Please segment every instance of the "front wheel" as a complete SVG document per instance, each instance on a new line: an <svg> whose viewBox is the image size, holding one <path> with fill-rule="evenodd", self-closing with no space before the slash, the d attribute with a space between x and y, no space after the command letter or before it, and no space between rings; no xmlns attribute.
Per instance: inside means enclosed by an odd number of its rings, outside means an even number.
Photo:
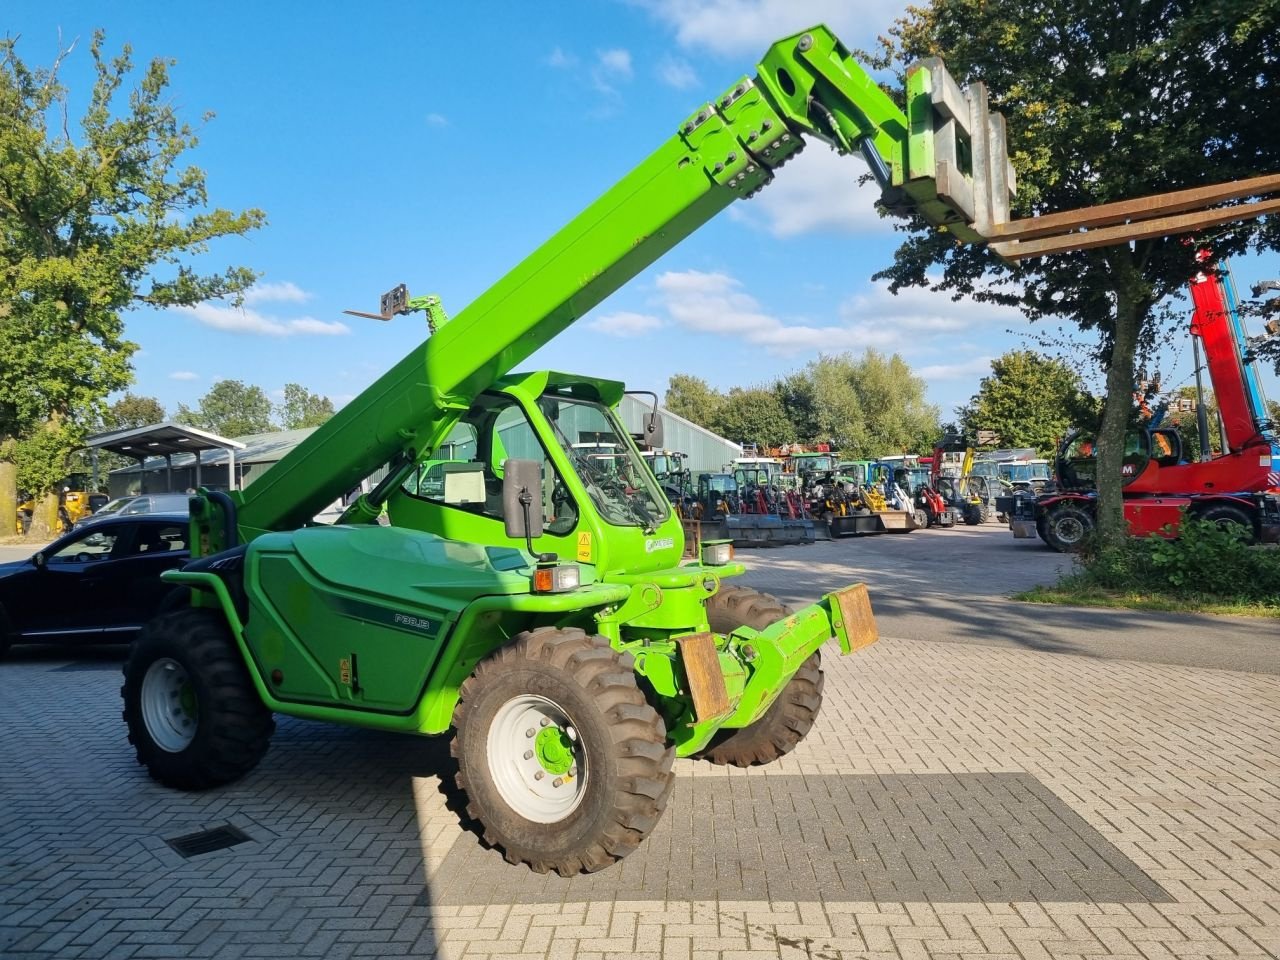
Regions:
<svg viewBox="0 0 1280 960"><path fill-rule="evenodd" d="M1092 512L1078 505L1071 503L1063 503L1051 509L1045 519L1042 537L1051 547L1059 552L1068 553L1079 552L1094 529L1095 523Z"/></svg>
<svg viewBox="0 0 1280 960"><path fill-rule="evenodd" d="M123 714L138 760L153 778L167 786L189 790L203 789L235 781L253 769L267 750L274 725L271 714L260 699L222 616L210 610L187 609L157 617L145 626L132 645L124 669Z"/></svg>
<svg viewBox="0 0 1280 960"><path fill-rule="evenodd" d="M1249 544L1255 543L1256 538L1255 529L1252 517L1242 508L1230 503L1219 503L1208 506L1196 515L1199 519L1216 524L1221 529L1234 532L1240 539Z"/></svg>
<svg viewBox="0 0 1280 960"><path fill-rule="evenodd" d="M509 862L526 864L540 874L553 869L563 877L605 868L636 848L661 819L673 782L674 748L667 745L665 724L637 686L632 656L614 651L606 639L580 630L544 627L523 633L480 664L462 686L453 718L455 734L451 750L458 763L457 784L467 797L467 813L481 824L486 842L501 849Z"/></svg>
<svg viewBox="0 0 1280 960"><path fill-rule="evenodd" d="M815 651L802 665L766 712L748 727L721 731L698 756L717 764L743 767L769 763L791 752L810 731L821 708L824 682L819 651ZM775 598L748 588L728 586L707 601L708 624L716 633L727 634L742 626L763 630L794 612Z"/></svg>

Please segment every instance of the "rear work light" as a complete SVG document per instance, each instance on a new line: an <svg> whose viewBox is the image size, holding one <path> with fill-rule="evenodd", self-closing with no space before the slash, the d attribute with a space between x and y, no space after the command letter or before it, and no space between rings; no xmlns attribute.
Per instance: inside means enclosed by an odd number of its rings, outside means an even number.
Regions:
<svg viewBox="0 0 1280 960"><path fill-rule="evenodd" d="M580 584L580 570L577 565L569 564L553 566L541 566L536 569L533 578L533 593L560 593L575 590Z"/></svg>
<svg viewBox="0 0 1280 960"><path fill-rule="evenodd" d="M734 556L732 541L711 541L703 544L701 548L701 561L704 565L713 566L725 565L732 561Z"/></svg>

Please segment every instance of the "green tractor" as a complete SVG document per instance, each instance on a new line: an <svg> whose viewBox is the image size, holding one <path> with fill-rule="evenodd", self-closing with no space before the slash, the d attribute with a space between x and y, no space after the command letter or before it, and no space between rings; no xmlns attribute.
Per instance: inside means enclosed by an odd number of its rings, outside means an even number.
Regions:
<svg viewBox="0 0 1280 960"><path fill-rule="evenodd" d="M846 654L877 639L866 587L852 584L799 611L727 580L744 572L727 543L704 543L697 558L684 561L682 525L616 414L625 389L617 382L550 372L511 375L514 367L732 201L758 191L811 134L870 160L892 199L965 236L966 219L938 197L929 178L909 179L907 119L824 27L776 43L751 77L692 114L656 152L457 316L445 318L436 298L410 299L403 285L384 296L378 317L425 311L429 337L244 492L201 491L191 502L193 561L165 579L190 588L189 603L152 621L131 647L122 692L130 740L153 778L173 787L196 790L230 782L250 772L267 753L275 713L410 734L451 735L459 786L486 839L514 862L567 875L604 868L636 848L663 816L677 756L741 766L768 763L792 750L813 726L823 700L822 647L833 636ZM327 504L383 469L386 474L330 527L309 522ZM656 413L646 426L646 445L662 446Z"/></svg>

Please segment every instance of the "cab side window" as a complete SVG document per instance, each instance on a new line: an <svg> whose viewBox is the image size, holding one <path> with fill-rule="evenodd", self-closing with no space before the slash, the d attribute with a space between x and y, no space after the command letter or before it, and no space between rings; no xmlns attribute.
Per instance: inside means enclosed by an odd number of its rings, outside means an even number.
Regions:
<svg viewBox="0 0 1280 960"><path fill-rule="evenodd" d="M500 520L504 519L502 498L503 464L508 458L534 460L541 464L544 529L554 535L566 535L576 529L578 518L577 507L521 407L509 397L485 395L471 409L433 456L423 461L404 487L406 493L437 503Z"/></svg>

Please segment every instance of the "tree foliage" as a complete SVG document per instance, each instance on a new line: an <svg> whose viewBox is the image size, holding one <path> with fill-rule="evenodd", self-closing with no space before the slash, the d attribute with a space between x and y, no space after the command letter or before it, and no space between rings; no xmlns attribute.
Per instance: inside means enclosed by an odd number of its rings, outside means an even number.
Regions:
<svg viewBox="0 0 1280 960"><path fill-rule="evenodd" d="M992 374L981 379L978 392L958 412L963 433L974 438L979 430L993 430L999 437L999 445L1006 447L1031 447L1046 455L1055 450L1057 442L1072 426L1092 426L1096 418L1096 401L1086 393L1077 374L1064 362L1027 350L1009 351L992 361Z"/></svg>
<svg viewBox="0 0 1280 960"><path fill-rule="evenodd" d="M174 418L177 422L210 431L227 438L271 431L278 428L272 421L272 404L264 389L255 385L247 385L241 380L223 380L215 382L194 410L181 403Z"/></svg>
<svg viewBox="0 0 1280 960"><path fill-rule="evenodd" d="M775 390L766 387L736 388L731 389L716 412L711 430L737 443L754 444L764 447L782 444L795 437L795 427Z"/></svg>
<svg viewBox="0 0 1280 960"><path fill-rule="evenodd" d="M670 378L669 385L664 401L664 406L672 412L693 422L708 428L724 400L723 395L713 388L703 379L687 374L676 374Z"/></svg>
<svg viewBox="0 0 1280 960"><path fill-rule="evenodd" d="M177 115L169 85L170 60L156 59L142 70L131 90L125 87L134 69L128 45L115 57L105 55L100 31L89 45L96 78L73 136L68 93L57 76L64 50L49 68L30 67L19 57L14 39L0 39L0 358L0 456L21 456L24 482L48 493L64 473L68 456L90 424L102 417L105 397L131 382L130 358L137 346L125 338L123 312L140 305L163 307L194 304L210 298L239 294L255 277L243 266L204 274L185 264L188 256L205 252L212 239L249 232L265 222L260 210L208 209L205 175L198 167L181 165L184 154L198 144L194 130ZM12 516L12 472L0 470L0 517ZM36 533L54 510L46 493L46 511L36 513Z"/></svg>
<svg viewBox="0 0 1280 960"><path fill-rule="evenodd" d="M335 411L332 401L327 397L313 393L301 385L294 383L287 383L284 388L284 396L282 401L277 407L277 413L282 427L289 430L318 427L333 416Z"/></svg>
<svg viewBox="0 0 1280 960"><path fill-rule="evenodd" d="M672 377L665 401L666 408L733 441L771 446L794 442L829 442L850 457L871 457L908 450L930 449L939 432L939 410L925 401L925 384L898 355L887 356L868 350L860 359L850 354L825 355L769 386L732 389L724 395L699 378L683 374Z"/></svg>
<svg viewBox="0 0 1280 960"><path fill-rule="evenodd" d="M1275 136L1272 114L1280 81L1280 0L1227 0L1210 4L1192 0L1136 0L1124 7L1059 0L1030 5L1017 0L934 0L927 8L912 8L896 28L890 50L901 66L924 56L941 55L959 81L983 80L991 91L991 106L1007 117L1010 152L1019 183L1014 216L1075 209L1116 200L1259 175L1280 169L1280 139ZM1100 431L1099 487L1102 531L1108 537L1122 536L1120 465L1136 376L1135 356L1160 333L1159 302L1183 288L1196 269L1197 242L1171 237L1035 259L1011 269L982 246L963 246L915 221L892 266L882 272L894 289L920 285L1020 307L1030 320L1055 316L1097 335L1097 358L1107 372L1107 398ZM1251 247L1280 248L1280 217L1217 228L1210 239L1215 257L1229 257Z"/></svg>
<svg viewBox="0 0 1280 960"><path fill-rule="evenodd" d="M102 422L106 430L123 430L143 427L165 422L167 415L165 409L157 398L137 395L128 392L108 408Z"/></svg>
<svg viewBox="0 0 1280 960"><path fill-rule="evenodd" d="M809 442L827 440L847 456L867 459L887 454L931 449L939 433L939 408L926 402L926 381L912 373L905 361L897 354L886 356L871 349L858 359L851 354L823 355L780 383L779 389L789 413L796 420L802 438Z"/></svg>

